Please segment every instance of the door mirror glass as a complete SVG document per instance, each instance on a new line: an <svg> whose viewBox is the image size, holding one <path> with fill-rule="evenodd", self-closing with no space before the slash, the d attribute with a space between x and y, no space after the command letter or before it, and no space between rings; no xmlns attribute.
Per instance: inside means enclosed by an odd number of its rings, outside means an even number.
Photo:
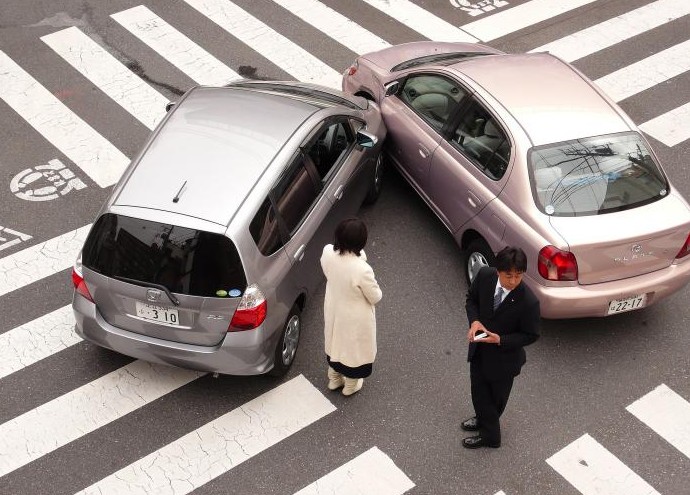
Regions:
<svg viewBox="0 0 690 495"><path fill-rule="evenodd" d="M376 136L364 130L358 130L357 133L357 144L365 148L373 148L376 144L378 140Z"/></svg>
<svg viewBox="0 0 690 495"><path fill-rule="evenodd" d="M171 109L176 103L177 102L168 102L165 106L166 113L167 111L168 113Z"/></svg>
<svg viewBox="0 0 690 495"><path fill-rule="evenodd" d="M385 91L384 96L388 97L389 96L397 94L400 87L400 83L397 81L392 81L394 82L387 83L384 87Z"/></svg>

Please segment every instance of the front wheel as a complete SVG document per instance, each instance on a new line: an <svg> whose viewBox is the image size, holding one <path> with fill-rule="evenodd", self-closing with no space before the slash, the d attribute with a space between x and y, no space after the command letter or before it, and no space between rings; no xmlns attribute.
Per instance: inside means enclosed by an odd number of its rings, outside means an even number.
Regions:
<svg viewBox="0 0 690 495"><path fill-rule="evenodd" d="M381 192L382 182L383 178L384 166L383 153L379 153L376 159L376 163L372 181L366 197L365 196L364 205L371 205L375 203L379 197Z"/></svg>
<svg viewBox="0 0 690 495"><path fill-rule="evenodd" d="M494 266L496 261L494 253L484 239L478 238L471 242L465 251L465 269L466 281L470 286L480 269L486 266Z"/></svg>
<svg viewBox="0 0 690 495"><path fill-rule="evenodd" d="M275 350L274 361L274 366L269 372L270 375L278 377L285 375L294 361L299 343L301 328L301 314L299 309L295 304L292 308L288 316L281 335Z"/></svg>

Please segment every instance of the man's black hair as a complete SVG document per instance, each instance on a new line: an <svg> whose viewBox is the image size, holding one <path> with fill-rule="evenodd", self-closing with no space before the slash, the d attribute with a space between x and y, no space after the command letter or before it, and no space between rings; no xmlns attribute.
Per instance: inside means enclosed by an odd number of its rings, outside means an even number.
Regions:
<svg viewBox="0 0 690 495"><path fill-rule="evenodd" d="M334 239L334 249L342 255L348 251L359 256L367 241L368 235L367 227L360 219L353 217L341 221L336 228Z"/></svg>
<svg viewBox="0 0 690 495"><path fill-rule="evenodd" d="M520 272L525 272L527 269L527 258L525 253L521 248L516 247L507 246L496 254L496 264L495 266L498 271L507 272L514 270Z"/></svg>

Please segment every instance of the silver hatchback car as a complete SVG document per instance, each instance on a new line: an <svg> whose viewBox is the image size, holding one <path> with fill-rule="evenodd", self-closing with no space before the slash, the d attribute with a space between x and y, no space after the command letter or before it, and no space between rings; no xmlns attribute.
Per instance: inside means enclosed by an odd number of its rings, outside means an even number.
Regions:
<svg viewBox="0 0 690 495"><path fill-rule="evenodd" d="M494 263L494 253L506 245L522 246L530 259L524 279L541 301L542 317L553 318L604 316L646 307L683 288L690 279L690 207L666 176L648 142L627 115L593 83L572 66L548 53L506 54L481 44L414 42L363 55L344 73L343 90L378 102L388 131L386 153L400 172L429 205L464 250L467 277L470 281L482 266Z"/></svg>
<svg viewBox="0 0 690 495"><path fill-rule="evenodd" d="M323 246L331 240L337 222L356 213L363 202L374 202L380 190L380 148L386 133L376 103L309 84L245 81L221 88L199 87L189 90L170 110L120 180L94 222L72 274L75 289L73 301L77 334L97 345L144 360L200 370L239 375L286 372L294 359L301 331L300 314L308 297L323 278L318 263Z"/></svg>

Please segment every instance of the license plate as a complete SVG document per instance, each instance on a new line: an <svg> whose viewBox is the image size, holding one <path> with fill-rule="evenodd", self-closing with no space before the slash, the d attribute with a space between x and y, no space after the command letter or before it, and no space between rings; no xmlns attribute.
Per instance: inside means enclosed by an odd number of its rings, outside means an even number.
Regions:
<svg viewBox="0 0 690 495"><path fill-rule="evenodd" d="M616 300L610 301L607 315L624 312L634 310L644 307L646 302L646 294L642 294L623 299Z"/></svg>
<svg viewBox="0 0 690 495"><path fill-rule="evenodd" d="M179 325L178 310L171 308L138 302L136 302L136 315L141 318L168 324L173 325Z"/></svg>

